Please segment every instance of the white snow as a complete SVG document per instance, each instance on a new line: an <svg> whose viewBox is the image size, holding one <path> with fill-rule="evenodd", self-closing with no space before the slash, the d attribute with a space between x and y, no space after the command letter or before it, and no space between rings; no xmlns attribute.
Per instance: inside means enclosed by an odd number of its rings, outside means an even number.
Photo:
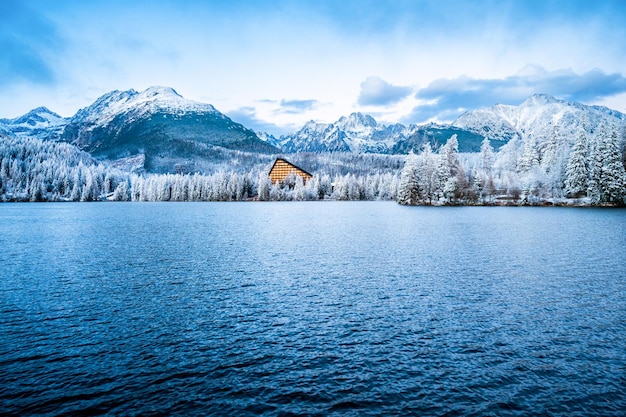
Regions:
<svg viewBox="0 0 626 417"><path fill-rule="evenodd" d="M566 138L571 143L580 127L585 123L585 131L590 134L601 124L623 126L626 119L626 115L604 107L583 105L579 103L572 103L543 94L538 94L530 97L518 106L498 104L487 108L469 111L460 116L452 125L461 128L466 129L485 136L491 139L506 139L518 134L522 141L531 140L543 141L555 135L562 138Z"/></svg>
<svg viewBox="0 0 626 417"><path fill-rule="evenodd" d="M133 119L137 119L149 114L163 111L169 114L182 115L193 112L212 113L218 113L212 105L183 98L173 88L156 86L140 92L134 90L122 91L114 91L101 97L92 105L79 111L75 117L82 122L86 122L94 126L102 126L109 123L120 114L127 114Z"/></svg>

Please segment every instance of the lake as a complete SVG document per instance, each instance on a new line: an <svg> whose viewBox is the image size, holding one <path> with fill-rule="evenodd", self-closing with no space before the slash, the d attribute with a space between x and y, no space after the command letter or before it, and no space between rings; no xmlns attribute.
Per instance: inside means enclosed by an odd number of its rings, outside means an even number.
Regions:
<svg viewBox="0 0 626 417"><path fill-rule="evenodd" d="M404 415L486 415L619 416L626 408L626 209L518 207L406 207L386 202L294 202L290 203L114 203L0 204L0 414L4 416L56 415L332 415L351 416Z"/></svg>

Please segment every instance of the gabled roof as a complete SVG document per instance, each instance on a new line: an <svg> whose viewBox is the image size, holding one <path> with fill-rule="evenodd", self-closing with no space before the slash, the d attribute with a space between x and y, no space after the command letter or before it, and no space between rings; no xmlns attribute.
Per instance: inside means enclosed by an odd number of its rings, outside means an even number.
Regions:
<svg viewBox="0 0 626 417"><path fill-rule="evenodd" d="M279 162L283 162L287 164L295 169L300 171L305 174L312 177L313 175L308 172L305 170L297 166L283 158L277 158L271 168L269 172L271 173L275 167Z"/></svg>

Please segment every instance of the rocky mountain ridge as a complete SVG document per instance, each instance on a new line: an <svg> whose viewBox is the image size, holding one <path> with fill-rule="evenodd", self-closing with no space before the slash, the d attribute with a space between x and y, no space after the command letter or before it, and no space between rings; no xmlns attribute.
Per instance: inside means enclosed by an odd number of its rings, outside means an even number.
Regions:
<svg viewBox="0 0 626 417"><path fill-rule="evenodd" d="M580 128L585 129L590 134L602 124L622 126L626 123L626 115L606 107L585 105L580 103L561 100L545 94L535 94L517 106L498 104L490 107L468 111L453 121L452 126L467 130L482 135L491 139L507 141L516 136L523 141L528 140L541 141L552 136L573 139Z"/></svg>
<svg viewBox="0 0 626 417"><path fill-rule="evenodd" d="M0 119L0 132L18 137L33 137L45 140L58 140L61 136L65 127L70 119L64 118L45 107L39 107L34 109L22 116L12 119Z"/></svg>
<svg viewBox="0 0 626 417"><path fill-rule="evenodd" d="M545 94L535 94L517 106L498 104L490 107L468 111L460 116L451 124L404 125L400 124L386 125L377 123L371 116L356 113L340 118L336 123L326 124L309 121L298 132L276 139L272 142L286 152L327 152L331 151L385 153L407 153L411 150L418 152L427 141L435 148L439 147L453 134L457 134L460 152L477 152L484 137L488 138L496 149L516 136L522 141L531 140L540 142L549 138L556 136L560 139L572 141L578 130L583 127L590 134L602 124L622 126L626 123L626 114L600 106L592 106L561 100Z"/></svg>
<svg viewBox="0 0 626 417"><path fill-rule="evenodd" d="M0 131L18 137L33 137L45 140L58 140L70 143L100 159L117 160L143 155L144 169L151 172L173 172L186 165L213 159L225 150L270 153L279 152L276 148L259 139L253 131L233 121L209 104L201 103L183 98L174 89L167 87L151 87L141 92L133 90L121 91L116 90L99 97L92 105L79 110L72 118L63 118L45 108L38 108L19 118L0 120Z"/></svg>
<svg viewBox="0 0 626 417"><path fill-rule="evenodd" d="M431 123L422 125L382 124L369 115L355 112L332 123L307 122L298 132L277 138L265 132L256 133L224 115L211 105L186 99L170 87L151 87L143 91L113 91L100 97L91 105L80 110L72 118L64 118L44 107L40 107L16 119L0 119L0 133L18 137L34 137L39 139L69 142L99 158L113 160L128 158L144 161L144 169L153 172L173 172L183 165L219 159L225 150L268 153L312 152L316 153L335 152L405 154L412 150L418 153L427 141L436 149L453 135L457 135L460 152L477 152L484 137L489 138L495 150L513 138L519 138L521 142L530 141L540 142L552 138L572 143L581 128L591 135L600 125L613 125L622 130L626 124L626 115L609 108L564 101L544 94L533 95L517 106L500 104L466 112L450 124ZM142 154L143 159L133 158Z"/></svg>

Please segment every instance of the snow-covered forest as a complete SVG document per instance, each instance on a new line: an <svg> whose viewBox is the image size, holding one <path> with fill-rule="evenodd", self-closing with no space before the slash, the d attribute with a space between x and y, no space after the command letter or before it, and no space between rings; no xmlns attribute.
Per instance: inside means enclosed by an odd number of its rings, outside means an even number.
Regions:
<svg viewBox="0 0 626 417"><path fill-rule="evenodd" d="M408 156L344 153L304 153L287 155L291 161L313 173L313 178L305 183L299 176L291 176L281 183L272 184L267 174L275 157L268 156L253 158L254 164L227 161L215 172L203 174L141 174L128 172L94 158L70 144L29 138L0 137L0 201L232 201L255 200L265 201L334 199L339 200L395 200L402 204L601 204L622 205L626 203L626 164L623 135L614 127L602 126L590 136L582 128L576 138L565 139L555 136L544 141L512 139L495 153L488 139L483 141L480 153L459 154L457 137L453 136L436 151L427 144L416 154L411 152Z"/></svg>
<svg viewBox="0 0 626 417"><path fill-rule="evenodd" d="M271 183L267 174L275 158L268 156L254 158L254 164L241 164L243 153L234 152L230 155L237 161L227 161L215 172L208 174L139 174L126 172L106 162L98 162L89 155L70 144L29 138L14 138L0 135L0 201L176 201L313 200L326 199L349 200L395 200L399 173L403 163L403 156L369 155L345 153L331 154L305 154L291 155L290 159L296 163L303 164L316 173L305 185L300 177L292 176L277 185Z"/></svg>
<svg viewBox="0 0 626 417"><path fill-rule="evenodd" d="M626 203L626 182L624 142L615 127L603 126L589 138L581 128L572 146L568 140L555 135L542 142L531 140L522 142L516 137L495 152L487 139L483 141L480 152L472 158L463 158L458 152L458 142L454 135L435 154L427 143L421 153L408 155L402 171L397 196L398 203L407 205L428 204L573 204L622 205Z"/></svg>

